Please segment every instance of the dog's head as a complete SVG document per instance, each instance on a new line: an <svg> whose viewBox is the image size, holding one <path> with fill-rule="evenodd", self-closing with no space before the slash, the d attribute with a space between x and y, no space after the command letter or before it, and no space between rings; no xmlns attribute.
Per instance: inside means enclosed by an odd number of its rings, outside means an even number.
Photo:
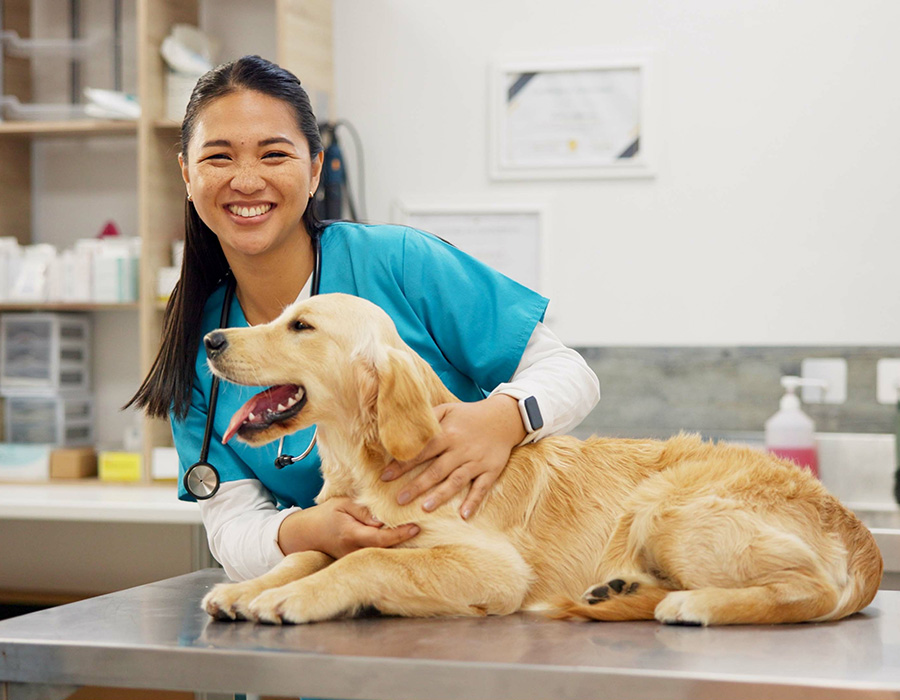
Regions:
<svg viewBox="0 0 900 700"><path fill-rule="evenodd" d="M271 387L250 399L234 416L222 442L234 436L252 445L261 445L315 424L346 434L365 442L378 442L392 456L400 460L414 458L439 428L431 407L447 398L442 384L430 367L403 342L388 314L369 301L343 294L322 294L289 306L274 322L254 327L215 330L204 337L209 367L218 377L238 384Z"/></svg>

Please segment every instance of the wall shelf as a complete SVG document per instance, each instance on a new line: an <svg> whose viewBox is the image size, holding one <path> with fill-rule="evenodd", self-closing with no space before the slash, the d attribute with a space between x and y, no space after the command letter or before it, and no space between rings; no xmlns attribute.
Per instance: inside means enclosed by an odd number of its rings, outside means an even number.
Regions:
<svg viewBox="0 0 900 700"><path fill-rule="evenodd" d="M0 121L0 135L31 137L48 136L73 136L78 137L94 135L133 135L137 133L138 126L136 121L79 119L60 121Z"/></svg>
<svg viewBox="0 0 900 700"><path fill-rule="evenodd" d="M103 303L81 302L0 302L0 313L9 312L28 312L32 311L47 312L94 312L117 311L137 311L139 307L139 302L127 303Z"/></svg>

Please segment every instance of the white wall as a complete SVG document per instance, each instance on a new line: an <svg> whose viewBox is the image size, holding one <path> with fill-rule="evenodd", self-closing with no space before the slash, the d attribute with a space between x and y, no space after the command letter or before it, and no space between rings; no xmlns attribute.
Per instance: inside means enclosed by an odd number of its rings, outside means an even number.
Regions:
<svg viewBox="0 0 900 700"><path fill-rule="evenodd" d="M337 112L360 130L365 148L369 220L391 220L394 200L440 202L540 202L549 208L551 323L566 342L585 345L804 344L899 344L900 186L900 92L894 87L900 58L900 4L893 0L755 0L747 3L716 0L560 0L550 3L533 0L335 0ZM492 58L502 54L593 49L608 51L651 48L655 55L659 136L656 178L649 180L495 182L487 174L488 119L487 82Z"/></svg>

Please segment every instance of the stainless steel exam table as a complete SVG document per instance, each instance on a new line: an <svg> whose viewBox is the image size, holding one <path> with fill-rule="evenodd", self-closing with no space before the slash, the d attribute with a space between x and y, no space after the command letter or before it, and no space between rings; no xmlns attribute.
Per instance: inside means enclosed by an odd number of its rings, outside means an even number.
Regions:
<svg viewBox="0 0 900 700"><path fill-rule="evenodd" d="M225 577L220 569L205 570L0 622L0 700L60 699L77 686L90 685L264 695L381 699L504 698L521 700L529 698L839 698L900 699L900 592L882 591L863 613L837 623L755 627L705 628L663 626L652 622L622 623L580 623L553 621L529 613L500 618L434 620L371 618L286 627L213 621L197 607L206 590Z"/></svg>

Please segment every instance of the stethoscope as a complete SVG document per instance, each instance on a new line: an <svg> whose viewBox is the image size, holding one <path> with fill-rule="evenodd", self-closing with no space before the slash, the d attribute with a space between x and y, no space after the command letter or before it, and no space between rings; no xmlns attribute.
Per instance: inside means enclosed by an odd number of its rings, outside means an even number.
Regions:
<svg viewBox="0 0 900 700"><path fill-rule="evenodd" d="M183 478L183 486L189 494L198 500L210 499L218 490L221 482L218 470L207 461L217 403L220 377L214 375L211 386L207 419L198 461L188 468ZM304 459L311 453L317 441L317 427L307 447L299 456L287 455L283 453L284 436L279 440L278 455L273 464L278 470ZM319 235L311 235L315 255L310 292L310 297L319 294L321 266L321 243ZM224 328L228 326L229 313L235 290L236 283L233 276L229 276L222 308L219 327Z"/></svg>

